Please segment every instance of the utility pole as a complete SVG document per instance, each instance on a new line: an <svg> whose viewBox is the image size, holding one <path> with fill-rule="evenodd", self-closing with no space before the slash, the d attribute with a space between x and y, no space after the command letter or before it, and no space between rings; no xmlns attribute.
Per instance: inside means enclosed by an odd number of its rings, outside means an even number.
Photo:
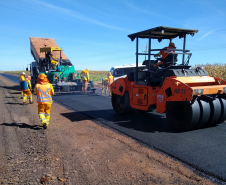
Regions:
<svg viewBox="0 0 226 185"><path fill-rule="evenodd" d="M145 52L145 55L147 52L147 43L146 46L146 50L142 52ZM146 55L145 56L145 61L146 59ZM144 47L144 46L143 45L143 47Z"/></svg>

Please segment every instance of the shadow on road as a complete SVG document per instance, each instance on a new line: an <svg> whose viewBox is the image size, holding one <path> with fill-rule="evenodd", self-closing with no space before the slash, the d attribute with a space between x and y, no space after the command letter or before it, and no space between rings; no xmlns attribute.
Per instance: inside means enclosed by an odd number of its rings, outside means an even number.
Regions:
<svg viewBox="0 0 226 185"><path fill-rule="evenodd" d="M24 105L21 103L17 103L7 102L9 103L4 103L6 104L19 105Z"/></svg>
<svg viewBox="0 0 226 185"><path fill-rule="evenodd" d="M72 112L68 113L62 113L61 115L68 119L72 122L80 121L85 120L86 120L88 119L84 117L79 115L75 112Z"/></svg>
<svg viewBox="0 0 226 185"><path fill-rule="evenodd" d="M3 88L11 90L15 90L20 91L20 86L19 85L15 85L13 86L0 86L0 88Z"/></svg>
<svg viewBox="0 0 226 185"><path fill-rule="evenodd" d="M3 123L0 125L12 127L26 128L36 130L40 130L44 128L40 125L31 125L24 123Z"/></svg>
<svg viewBox="0 0 226 185"><path fill-rule="evenodd" d="M170 127L164 114L150 113L141 114L135 111L129 114L121 115L116 114L113 110L114 109L109 109L107 110L98 110L84 111L80 111L80 114L81 113L95 119L112 127L120 130L124 128L137 131L146 132L151 132L149 133L157 132L178 133L180 132L178 131L177 131Z"/></svg>
<svg viewBox="0 0 226 185"><path fill-rule="evenodd" d="M21 92L8 92L11 94L21 94Z"/></svg>

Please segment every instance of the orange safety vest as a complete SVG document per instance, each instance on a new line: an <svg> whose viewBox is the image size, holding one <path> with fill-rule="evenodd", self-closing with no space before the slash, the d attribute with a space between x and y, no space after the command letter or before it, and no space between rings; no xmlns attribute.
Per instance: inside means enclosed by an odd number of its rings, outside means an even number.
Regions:
<svg viewBox="0 0 226 185"><path fill-rule="evenodd" d="M108 85L111 85L112 84L114 80L114 76L110 75L109 77L108 75Z"/></svg>
<svg viewBox="0 0 226 185"><path fill-rule="evenodd" d="M37 96L37 103L40 104L52 104L52 92L51 88L49 84L42 85L40 84L36 84Z"/></svg>
<svg viewBox="0 0 226 185"><path fill-rule="evenodd" d="M176 51L173 51L161 50L160 53L162 56L161 58L165 59L168 55L168 54L173 52L173 53ZM176 46L175 48L169 47L165 47L162 49L176 49Z"/></svg>

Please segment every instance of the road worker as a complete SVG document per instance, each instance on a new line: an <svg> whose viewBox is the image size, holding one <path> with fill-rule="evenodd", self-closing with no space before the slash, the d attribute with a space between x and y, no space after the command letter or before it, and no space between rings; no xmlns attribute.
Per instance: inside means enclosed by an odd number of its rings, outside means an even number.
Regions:
<svg viewBox="0 0 226 185"><path fill-rule="evenodd" d="M55 73L53 79L54 77L54 82L58 82L58 73Z"/></svg>
<svg viewBox="0 0 226 185"><path fill-rule="evenodd" d="M50 54L51 65L52 69L56 70L57 64L58 66L58 62L57 59L52 55L54 54Z"/></svg>
<svg viewBox="0 0 226 185"><path fill-rule="evenodd" d="M37 94L38 112L39 118L41 122L41 123L43 126L45 130L49 124L50 118L50 114L52 101L52 97L54 94L54 90L47 77L45 74L40 74L38 78L38 80L34 90Z"/></svg>
<svg viewBox="0 0 226 185"><path fill-rule="evenodd" d="M80 75L82 80L82 92L86 92L87 90L87 86L89 79L89 69L88 68L84 70L83 70Z"/></svg>
<svg viewBox="0 0 226 185"><path fill-rule="evenodd" d="M103 94L105 90L105 95L107 94L108 86L108 78L104 78L106 79L102 79L102 90L101 94Z"/></svg>
<svg viewBox="0 0 226 185"><path fill-rule="evenodd" d="M26 103L27 97L29 99L29 103L32 104L33 103L32 98L32 91L31 93L32 89L31 83L30 79L31 81L31 76L28 76L25 80L27 83L27 89L25 90L23 90L23 105L27 104Z"/></svg>
<svg viewBox="0 0 226 185"><path fill-rule="evenodd" d="M110 86L113 82L114 80L114 75L113 77L110 71L108 74L108 86L110 94L111 97L112 95L111 91Z"/></svg>
<svg viewBox="0 0 226 185"><path fill-rule="evenodd" d="M25 81L25 76L26 76L25 72L22 72L22 73L19 78L20 85L21 95L21 99L23 99L23 91L21 86L21 82L24 81Z"/></svg>
<svg viewBox="0 0 226 185"><path fill-rule="evenodd" d="M170 53L175 53L175 51L163 50L160 51L160 52L154 55L154 57L159 57L160 55L162 59L165 59L169 54ZM163 49L176 49L175 44L171 42L170 42L168 47L164 47ZM163 65L164 63L164 61L160 61L162 62L159 62L153 65L154 67Z"/></svg>

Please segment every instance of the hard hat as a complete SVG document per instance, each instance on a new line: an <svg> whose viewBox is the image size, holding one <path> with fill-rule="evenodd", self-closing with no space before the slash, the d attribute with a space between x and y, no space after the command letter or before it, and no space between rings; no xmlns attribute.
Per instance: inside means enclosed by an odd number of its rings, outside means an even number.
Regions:
<svg viewBox="0 0 226 185"><path fill-rule="evenodd" d="M88 70L90 69L86 68L87 71L90 71Z"/></svg>
<svg viewBox="0 0 226 185"><path fill-rule="evenodd" d="M175 47L175 44L173 43L169 43L169 46Z"/></svg>
<svg viewBox="0 0 226 185"><path fill-rule="evenodd" d="M22 72L22 75L26 75L25 72Z"/></svg>
<svg viewBox="0 0 226 185"><path fill-rule="evenodd" d="M40 74L38 78L42 80L46 78L47 76L46 75L42 73L43 74Z"/></svg>

